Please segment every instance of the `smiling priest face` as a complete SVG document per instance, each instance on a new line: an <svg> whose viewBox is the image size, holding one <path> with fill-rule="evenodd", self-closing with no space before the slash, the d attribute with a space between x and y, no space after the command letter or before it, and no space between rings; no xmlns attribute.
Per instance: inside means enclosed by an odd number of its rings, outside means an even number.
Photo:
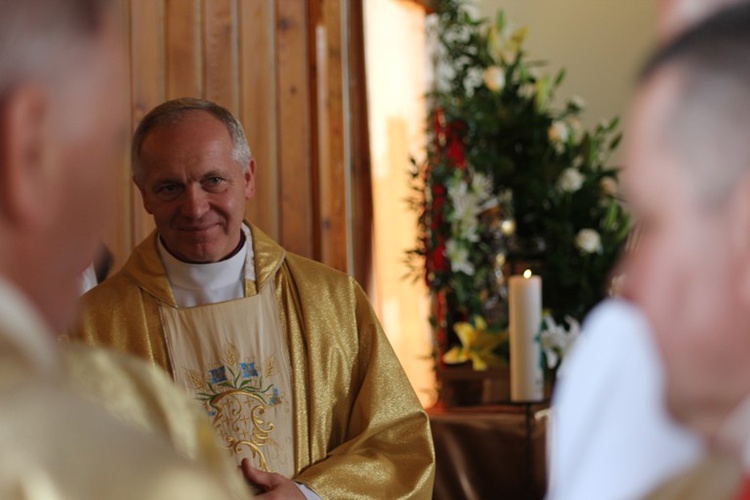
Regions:
<svg viewBox="0 0 750 500"><path fill-rule="evenodd" d="M245 203L254 193L254 161L240 159L227 126L207 111L193 110L185 113L175 121L157 125L146 134L140 147L138 161L139 169L135 179L141 192L145 209L153 217L163 245L175 257L186 262L201 263L218 262L234 254L242 242L242 224L245 211Z"/></svg>

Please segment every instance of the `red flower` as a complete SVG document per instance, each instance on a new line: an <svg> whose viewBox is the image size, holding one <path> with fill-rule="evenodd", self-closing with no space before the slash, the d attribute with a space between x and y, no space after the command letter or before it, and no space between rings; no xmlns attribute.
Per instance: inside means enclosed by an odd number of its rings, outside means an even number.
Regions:
<svg viewBox="0 0 750 500"><path fill-rule="evenodd" d="M463 170L466 168L465 146L463 140L463 138L466 127L464 123L460 121L452 121L446 128L446 135L448 139L448 143L446 155L451 165Z"/></svg>
<svg viewBox="0 0 750 500"><path fill-rule="evenodd" d="M432 269L436 272L444 272L448 270L449 265L448 260L446 254L446 249L445 244L441 242L434 249L432 253Z"/></svg>
<svg viewBox="0 0 750 500"><path fill-rule="evenodd" d="M443 206L446 200L446 188L442 185L434 185L432 188L432 209L431 230L435 231L442 225L443 219Z"/></svg>

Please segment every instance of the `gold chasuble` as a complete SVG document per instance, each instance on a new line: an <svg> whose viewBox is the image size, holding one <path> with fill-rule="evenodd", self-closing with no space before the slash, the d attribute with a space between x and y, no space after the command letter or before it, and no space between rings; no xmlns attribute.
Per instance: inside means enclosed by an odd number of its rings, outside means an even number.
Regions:
<svg viewBox="0 0 750 500"><path fill-rule="evenodd" d="M323 499L382 499L431 498L434 478L434 451L427 418L371 308L365 294L351 277L308 259L289 253L251 225L256 280L245 280L245 298L226 302L232 309L197 307L196 315L179 310L157 250L157 234L149 235L135 250L122 269L83 297L81 325L70 336L91 344L104 345L149 359L169 372L179 382L192 390L219 419L214 422L225 437L258 463L264 458L269 469L275 469L306 485ZM286 410L292 416L293 466L287 470L273 449L276 444L283 449L285 437L272 438L275 431L282 428ZM203 349L204 337L216 335L200 360L176 359L177 345ZM228 432L236 420L222 418L242 406L251 423L248 434ZM266 318L243 324L253 313L238 310L254 303L269 309ZM291 371L290 390L279 376L287 358ZM273 345L273 321L279 321L281 343ZM214 327L232 317L231 331L223 332ZM256 336L270 343L255 351ZM241 332L243 342L224 342L221 337L236 339ZM274 425L265 444L263 434L270 424Z"/></svg>
<svg viewBox="0 0 750 500"><path fill-rule="evenodd" d="M109 351L81 346L60 346L32 304L17 288L0 277L0 498L32 500L139 500L226 498L246 499L252 496L231 462L226 458L205 418L164 374L140 360ZM167 416L163 411L168 403L180 414Z"/></svg>

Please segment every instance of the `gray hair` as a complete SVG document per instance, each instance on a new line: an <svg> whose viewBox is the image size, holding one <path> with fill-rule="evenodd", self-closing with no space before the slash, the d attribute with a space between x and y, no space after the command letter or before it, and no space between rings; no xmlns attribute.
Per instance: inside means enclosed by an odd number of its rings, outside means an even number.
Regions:
<svg viewBox="0 0 750 500"><path fill-rule="evenodd" d="M4 95L15 85L22 81L32 79L53 85L57 84L59 76L68 74L70 64L77 58L85 57L85 50L91 46L91 40L100 32L106 13L112 10L114 4L113 0L0 0L0 96Z"/></svg>
<svg viewBox="0 0 750 500"><path fill-rule="evenodd" d="M142 119L133 135L131 161L133 177L138 185L142 179L143 172L140 157L142 145L149 133L161 127L175 124L183 120L186 114L196 111L204 111L221 121L226 127L230 135L233 146L232 156L245 173L248 169L252 156L242 124L225 108L210 101L198 98L180 98L165 102L153 109Z"/></svg>
<svg viewBox="0 0 750 500"><path fill-rule="evenodd" d="M658 51L648 62L641 75L642 84L650 81L660 74L671 71L677 78L677 94L664 127L664 138L683 163L693 174L702 195L710 201L721 201L750 169L750 4L743 3L719 11L680 35Z"/></svg>

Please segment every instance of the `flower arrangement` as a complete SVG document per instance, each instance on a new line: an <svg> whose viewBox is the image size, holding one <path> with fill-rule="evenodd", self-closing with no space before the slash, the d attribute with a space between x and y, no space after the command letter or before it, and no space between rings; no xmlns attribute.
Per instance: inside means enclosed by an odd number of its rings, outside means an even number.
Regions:
<svg viewBox="0 0 750 500"><path fill-rule="evenodd" d="M501 11L493 22L473 19L462 0L435 0L434 6L437 19L436 88L429 94L428 145L424 162L412 161L413 197L410 204L419 214L419 240L409 254L413 273L424 277L434 300L432 319L441 362L461 362L471 358L478 367L497 364L498 356L507 360L507 344L486 338L493 333L502 341L507 324L507 276L529 268L543 277L543 303L550 316L545 325L561 325L564 317L578 322L606 293L609 274L629 233L630 221L618 198L618 170L606 164L620 140L617 118L586 131L578 118L586 104L577 97L555 108L554 93L564 79L564 70L553 77L542 72L543 64L527 60L523 47L527 29L512 27ZM466 345L472 339L481 339L482 346ZM557 345L558 357L566 349ZM546 337L561 340L560 334Z"/></svg>

